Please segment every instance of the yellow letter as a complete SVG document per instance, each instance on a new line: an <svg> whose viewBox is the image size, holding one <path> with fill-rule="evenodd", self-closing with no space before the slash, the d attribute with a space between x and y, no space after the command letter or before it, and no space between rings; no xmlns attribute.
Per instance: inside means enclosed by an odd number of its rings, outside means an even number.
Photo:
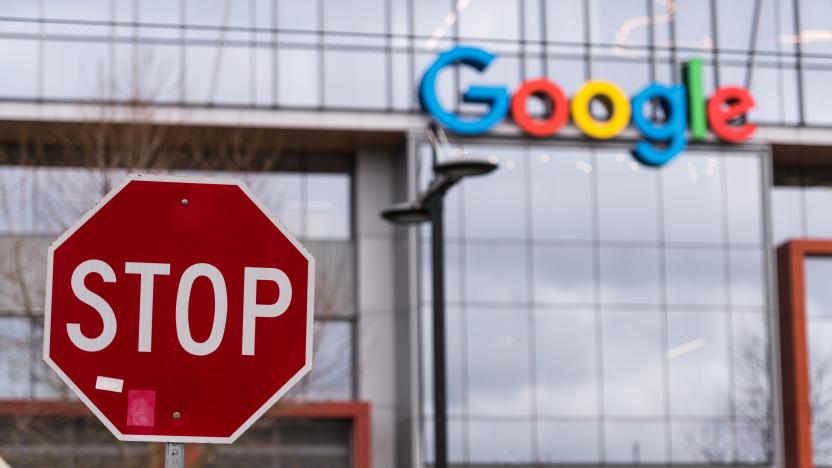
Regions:
<svg viewBox="0 0 832 468"><path fill-rule="evenodd" d="M573 98L571 104L571 111L574 122L583 133L592 138L599 139L609 139L614 137L624 130L630 121L631 113L631 106L628 98L618 86L608 81L598 80L593 80L585 83ZM608 110L609 118L605 121L598 122L590 113L590 104L592 100L598 98Z"/></svg>

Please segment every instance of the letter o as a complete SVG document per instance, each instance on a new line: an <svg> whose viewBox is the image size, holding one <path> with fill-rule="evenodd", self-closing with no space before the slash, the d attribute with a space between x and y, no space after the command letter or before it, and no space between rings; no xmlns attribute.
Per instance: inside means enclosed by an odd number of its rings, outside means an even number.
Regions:
<svg viewBox="0 0 832 468"><path fill-rule="evenodd" d="M611 82L602 80L594 80L586 82L572 99L571 108L573 120L583 133L592 138L605 140L613 138L626 128L630 120L631 114L631 109L629 100L621 88ZM590 102L596 98L605 98L604 103L610 115L606 121L598 121L590 114Z"/></svg>
<svg viewBox="0 0 832 468"><path fill-rule="evenodd" d="M212 353L219 347L224 334L227 316L227 291L224 279L220 271L212 265L205 263L199 263L191 266L185 270L180 280L176 298L175 317L177 335L181 345L189 353L198 356L202 356ZM211 281L214 295L214 306L212 327L208 338L203 342L196 342L190 333L189 314L189 306L192 286L195 280L201 276L207 277Z"/></svg>
<svg viewBox="0 0 832 468"><path fill-rule="evenodd" d="M548 79L540 78L526 81L516 90L511 101L511 115L516 124L527 134L538 137L544 137L554 135L568 120L568 100L560 87ZM527 103L530 96L548 98L551 104L550 115L542 120L534 118L528 113Z"/></svg>

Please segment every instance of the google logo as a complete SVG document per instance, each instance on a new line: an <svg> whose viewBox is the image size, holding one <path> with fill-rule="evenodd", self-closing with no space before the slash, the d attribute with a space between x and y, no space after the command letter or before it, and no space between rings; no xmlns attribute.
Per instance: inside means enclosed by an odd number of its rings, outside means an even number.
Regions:
<svg viewBox="0 0 832 468"><path fill-rule="evenodd" d="M437 78L442 68L461 63L483 72L496 57L493 53L472 46L458 46L441 53L423 75L419 91L422 107L449 131L464 135L478 135L486 133L510 113L516 125L527 134L536 137L548 137L556 134L566 123L570 115L575 125L588 137L603 140L611 139L620 134L630 123L645 137L633 147L633 155L642 163L652 166L661 166L680 154L687 146L689 124L691 140L706 139L708 128L723 141L737 144L748 140L756 130L756 126L746 122L745 115L756 103L746 88L733 86L720 87L706 100L703 92L701 59L694 59L688 62L685 72L685 84L666 85L655 83L649 84L630 99L613 81L593 80L584 83L570 101L559 85L544 77L524 81L511 95L505 86L472 85L461 95L465 102L487 104L488 112L476 117L464 117L445 110L439 102L436 91ZM545 116L532 116L527 109L531 97L543 100L549 109ZM600 102L606 110L606 118L599 119L590 112L590 104ZM664 118L655 119L648 103L659 103Z"/></svg>

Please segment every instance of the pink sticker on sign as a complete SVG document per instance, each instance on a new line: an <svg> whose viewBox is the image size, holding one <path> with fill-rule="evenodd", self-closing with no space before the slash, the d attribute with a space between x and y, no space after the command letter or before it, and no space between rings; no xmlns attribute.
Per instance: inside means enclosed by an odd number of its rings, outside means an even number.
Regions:
<svg viewBox="0 0 832 468"><path fill-rule="evenodd" d="M127 426L152 427L155 425L155 401L156 391L150 390L128 390L127 418Z"/></svg>

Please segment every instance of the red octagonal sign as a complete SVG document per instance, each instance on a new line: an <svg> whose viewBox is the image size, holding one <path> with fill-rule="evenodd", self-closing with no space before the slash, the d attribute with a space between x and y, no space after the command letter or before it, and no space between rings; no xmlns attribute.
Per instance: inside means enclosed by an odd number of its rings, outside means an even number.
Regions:
<svg viewBox="0 0 832 468"><path fill-rule="evenodd" d="M131 176L50 246L46 297L44 359L119 440L231 443L300 379L311 368L312 342L314 258L257 203L244 185L234 181Z"/></svg>

